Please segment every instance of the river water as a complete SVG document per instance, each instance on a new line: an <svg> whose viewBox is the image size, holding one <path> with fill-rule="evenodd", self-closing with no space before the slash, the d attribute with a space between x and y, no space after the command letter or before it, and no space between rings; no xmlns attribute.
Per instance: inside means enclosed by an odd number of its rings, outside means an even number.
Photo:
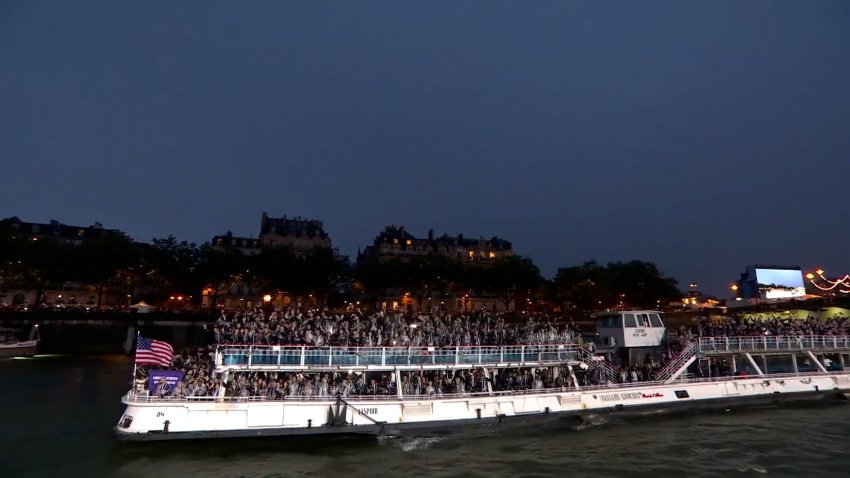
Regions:
<svg viewBox="0 0 850 478"><path fill-rule="evenodd" d="M605 419L581 428L532 429L477 437L361 438L305 438L149 443L121 443L112 438L109 432L122 413L120 397L126 389L133 362L126 356L38 356L32 359L0 360L0 376L4 389L0 397L2 432L0 436L0 477L114 476L119 477L177 477L197 475L206 477L369 476L402 476L481 477L512 476L735 477L741 476L845 477L850 475L850 403L832 402L709 413L698 413L625 419Z"/></svg>

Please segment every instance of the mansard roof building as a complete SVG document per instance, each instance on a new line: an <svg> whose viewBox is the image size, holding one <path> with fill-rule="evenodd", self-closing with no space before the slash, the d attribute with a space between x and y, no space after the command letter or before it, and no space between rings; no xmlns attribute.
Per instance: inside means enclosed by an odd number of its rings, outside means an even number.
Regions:
<svg viewBox="0 0 850 478"><path fill-rule="evenodd" d="M40 239L49 237L68 244L78 245L89 239L100 237L110 234L124 234L116 229L106 229L98 221L89 226L79 226L67 225L52 219L49 223L39 223L22 221L17 217L12 217L0 220L0 228L9 229L16 232L36 239Z"/></svg>
<svg viewBox="0 0 850 478"><path fill-rule="evenodd" d="M256 254L264 247L288 247L294 254L304 254L316 248L331 248L331 240L329 236L324 230L322 221L306 219L300 217L288 218L284 216L280 218L269 217L266 212L262 213L259 237L241 237L235 236L229 231L224 235L215 236L212 241L212 246L235 248L246 254Z"/></svg>
<svg viewBox="0 0 850 478"><path fill-rule="evenodd" d="M429 230L427 238L418 238L406 231L404 227L398 227L393 225L385 228L375 239L372 245L368 246L358 257L358 262L374 260L385 261L395 258L404 260L413 257L434 254L461 261L486 263L500 257L513 255L512 243L506 240L494 236L488 239L481 237L475 239L464 237L463 233L456 236L443 235L435 237L433 229Z"/></svg>
<svg viewBox="0 0 850 478"><path fill-rule="evenodd" d="M291 218L284 216L280 218L271 218L263 211L261 222L260 240L261 246L268 247L286 246L298 254L308 252L317 247L322 248L331 248L331 240L328 234L323 230L323 222L318 220L310 220L299 217Z"/></svg>
<svg viewBox="0 0 850 478"><path fill-rule="evenodd" d="M259 238L253 237L242 237L234 236L232 232L230 231L223 235L214 236L211 242L212 246L220 248L228 248L237 250L246 255L251 255L259 253L261 249Z"/></svg>

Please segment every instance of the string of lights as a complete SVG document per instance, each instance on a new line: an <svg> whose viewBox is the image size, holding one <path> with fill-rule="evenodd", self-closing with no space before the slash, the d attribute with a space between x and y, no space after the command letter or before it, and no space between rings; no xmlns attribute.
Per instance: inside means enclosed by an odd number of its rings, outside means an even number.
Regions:
<svg viewBox="0 0 850 478"><path fill-rule="evenodd" d="M806 278L817 288L822 291L829 292L839 292L845 294L850 294L850 274L845 274L842 278L831 280L825 277L823 269L818 269L813 273L806 274ZM823 285L817 282L822 281Z"/></svg>

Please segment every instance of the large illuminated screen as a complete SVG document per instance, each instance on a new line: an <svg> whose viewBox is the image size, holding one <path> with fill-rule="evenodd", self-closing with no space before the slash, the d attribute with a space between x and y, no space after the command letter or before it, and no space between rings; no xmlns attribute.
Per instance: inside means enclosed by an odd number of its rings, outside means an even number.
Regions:
<svg viewBox="0 0 850 478"><path fill-rule="evenodd" d="M802 271L798 269L756 269L756 276L760 297L768 299L801 297L805 295L805 289L803 278Z"/></svg>

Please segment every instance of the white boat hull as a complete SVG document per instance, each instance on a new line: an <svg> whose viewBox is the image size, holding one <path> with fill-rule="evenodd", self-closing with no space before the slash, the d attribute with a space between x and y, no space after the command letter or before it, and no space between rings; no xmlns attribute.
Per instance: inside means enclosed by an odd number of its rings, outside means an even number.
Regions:
<svg viewBox="0 0 850 478"><path fill-rule="evenodd" d="M38 340L32 340L30 341L18 342L10 344L0 344L0 358L23 357L32 357L37 351Z"/></svg>
<svg viewBox="0 0 850 478"><path fill-rule="evenodd" d="M520 394L500 394L432 399L346 399L265 401L183 400L145 400L125 396L122 400L128 407L114 430L119 438L127 440L160 440L194 438L329 434L400 434L412 430L462 431L470 425L493 424L557 417L584 417L600 413L660 411L786 399L812 399L850 391L850 373L843 373L715 379L710 381L682 381L669 384L650 383L577 390L551 390Z"/></svg>

